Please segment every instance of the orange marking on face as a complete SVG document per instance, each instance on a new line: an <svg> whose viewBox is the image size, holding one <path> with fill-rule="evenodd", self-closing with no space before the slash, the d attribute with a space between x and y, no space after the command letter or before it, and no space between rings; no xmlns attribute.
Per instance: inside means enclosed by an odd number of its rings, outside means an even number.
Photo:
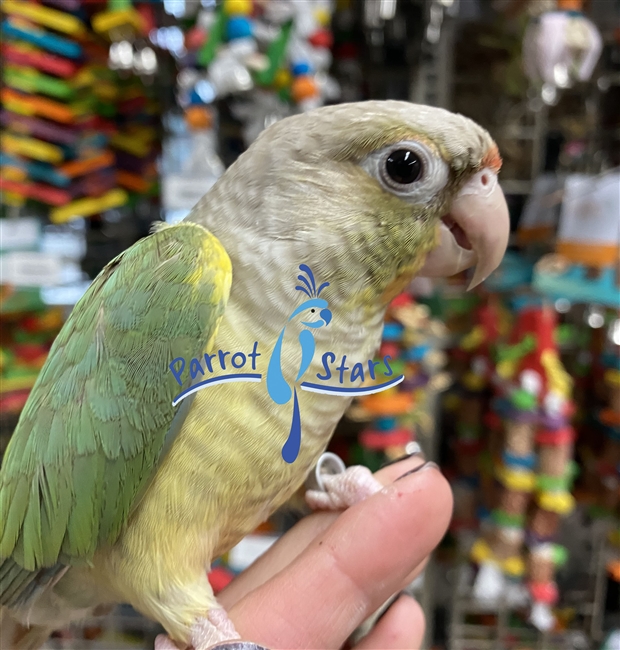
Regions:
<svg viewBox="0 0 620 650"><path fill-rule="evenodd" d="M491 168L496 174L500 171L502 164L502 159L499 153L497 146L493 145L488 151L483 159L481 164L481 168Z"/></svg>

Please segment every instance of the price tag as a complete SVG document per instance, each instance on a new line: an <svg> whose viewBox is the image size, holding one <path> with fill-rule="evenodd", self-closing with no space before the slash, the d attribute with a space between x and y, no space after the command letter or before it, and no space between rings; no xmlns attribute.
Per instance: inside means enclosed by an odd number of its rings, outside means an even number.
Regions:
<svg viewBox="0 0 620 650"><path fill-rule="evenodd" d="M61 283L63 265L60 257L38 252L27 252L11 252L0 257L0 283L21 287L49 287Z"/></svg>
<svg viewBox="0 0 620 650"><path fill-rule="evenodd" d="M16 219L0 219L0 250L25 250L35 248L38 246L41 230L40 222L34 218L18 218Z"/></svg>
<svg viewBox="0 0 620 650"><path fill-rule="evenodd" d="M259 557L265 553L278 539L278 536L264 535L250 535L246 537L229 552L228 563L231 569L236 572L245 570L249 566Z"/></svg>

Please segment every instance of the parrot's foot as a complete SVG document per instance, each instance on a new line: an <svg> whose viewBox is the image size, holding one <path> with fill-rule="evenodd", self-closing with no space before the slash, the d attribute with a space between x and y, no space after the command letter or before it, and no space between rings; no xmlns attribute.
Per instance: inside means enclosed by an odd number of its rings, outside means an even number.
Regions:
<svg viewBox="0 0 620 650"><path fill-rule="evenodd" d="M156 637L154 645L154 650L179 650L179 648L168 636L161 634Z"/></svg>
<svg viewBox="0 0 620 650"><path fill-rule="evenodd" d="M216 644L241 638L237 632L232 622L223 608L219 608L210 610L206 618L202 618L197 620L192 627L191 632L191 642L194 650L205 650Z"/></svg>
<svg viewBox="0 0 620 650"><path fill-rule="evenodd" d="M338 510L347 508L363 500L385 487L376 479L368 468L361 466L353 466L343 470L338 474L322 474L317 467L316 480L320 489L311 489L307 491L305 497L308 504L313 510ZM331 454L324 454L325 456L334 456Z"/></svg>
<svg viewBox="0 0 620 650"><path fill-rule="evenodd" d="M219 608L210 610L206 618L197 619L191 629L191 648L194 650L206 650L217 644L223 644L228 641L234 641L240 639L240 637L229 618L226 612L223 608ZM160 635L156 637L154 650L179 650L179 648L170 638L165 635Z"/></svg>

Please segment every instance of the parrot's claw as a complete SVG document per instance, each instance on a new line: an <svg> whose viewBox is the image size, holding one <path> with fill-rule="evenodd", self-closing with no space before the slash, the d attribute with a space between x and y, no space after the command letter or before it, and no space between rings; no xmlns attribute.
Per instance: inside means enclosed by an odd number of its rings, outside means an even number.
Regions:
<svg viewBox="0 0 620 650"><path fill-rule="evenodd" d="M305 495L306 501L313 510L339 510L344 509L364 500L384 487L373 475L368 468L361 466L354 466L347 468L344 472L334 475L321 475L322 490L312 489L308 490Z"/></svg>
<svg viewBox="0 0 620 650"><path fill-rule="evenodd" d="M232 622L223 608L219 608L210 610L206 618L202 618L197 620L192 627L191 632L191 641L193 650L206 650L212 646L227 641L237 640L241 638L237 632Z"/></svg>
<svg viewBox="0 0 620 650"><path fill-rule="evenodd" d="M223 608L211 609L206 618L197 619L191 629L191 646L192 650L207 650L217 645L222 644L226 646L226 642L235 642L241 638L233 625L226 612ZM179 648L170 638L165 635L158 635L155 640L154 650L179 650Z"/></svg>

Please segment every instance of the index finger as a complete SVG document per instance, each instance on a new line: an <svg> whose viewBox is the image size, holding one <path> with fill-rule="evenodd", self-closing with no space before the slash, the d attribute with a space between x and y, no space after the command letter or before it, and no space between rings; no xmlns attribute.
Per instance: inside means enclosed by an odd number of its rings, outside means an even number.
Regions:
<svg viewBox="0 0 620 650"><path fill-rule="evenodd" d="M354 629L399 588L403 580L439 543L449 523L452 505L450 488L440 473L432 465L425 470L404 477L341 514L329 528L317 536L290 565L236 603L228 612L241 635L271 648L338 648Z"/></svg>
<svg viewBox="0 0 620 650"><path fill-rule="evenodd" d="M306 516L276 542L249 567L238 576L218 595L218 599L228 612L237 601L268 580L291 563L295 558L299 556L316 537L324 532L341 515L341 511L319 511ZM407 455L395 462L381 469L374 474L375 478L385 485L390 484L403 474L420 466L424 463L424 459L417 453ZM416 568L416 574L423 569L421 565ZM415 575L410 577L414 579Z"/></svg>

